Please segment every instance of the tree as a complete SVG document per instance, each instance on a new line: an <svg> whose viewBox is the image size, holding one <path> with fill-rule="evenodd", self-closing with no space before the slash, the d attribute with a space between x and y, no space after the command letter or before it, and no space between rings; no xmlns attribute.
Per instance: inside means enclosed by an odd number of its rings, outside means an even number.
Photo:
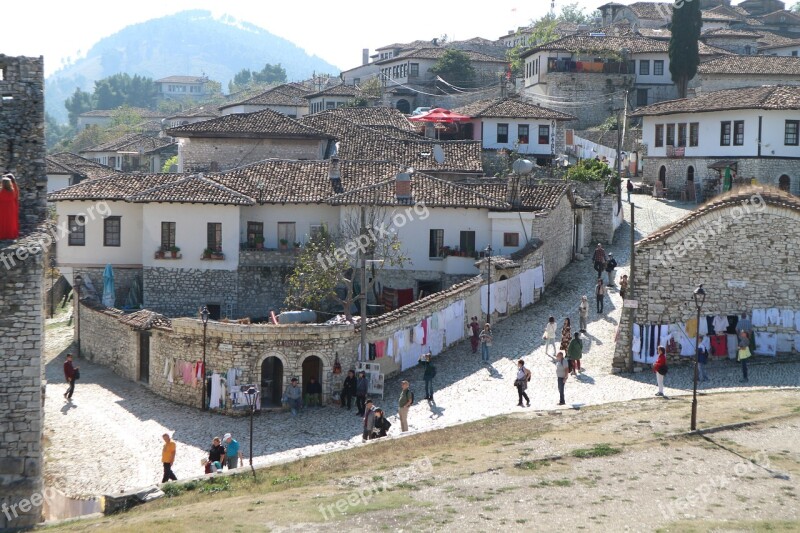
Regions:
<svg viewBox="0 0 800 533"><path fill-rule="evenodd" d="M702 17L699 1L683 2L680 7L673 5L673 15L671 27L671 35L669 46L670 69L672 80L677 86L679 98L686 98L688 89L688 83L696 75L699 63L699 41L702 25Z"/></svg>
<svg viewBox="0 0 800 533"><path fill-rule="evenodd" d="M798 12L800 12L800 2L797 2L792 6L791 11Z"/></svg>
<svg viewBox="0 0 800 533"><path fill-rule="evenodd" d="M462 87L469 87L474 84L475 72L467 53L463 51L455 49L447 49L442 56L428 71L442 78L448 83Z"/></svg>
<svg viewBox="0 0 800 533"><path fill-rule="evenodd" d="M69 122L71 126L75 127L77 124L78 116L81 114L95 109L93 96L89 93L81 90L80 88L76 88L76 89L72 96L66 99L65 104L64 104L68 112Z"/></svg>
<svg viewBox="0 0 800 533"><path fill-rule="evenodd" d="M46 146L48 150L52 150L57 145L65 139L73 134L73 130L72 126L59 124L56 119L49 114L45 112L45 136Z"/></svg>
<svg viewBox="0 0 800 533"><path fill-rule="evenodd" d="M293 272L289 277L286 304L292 307L308 307L317 309L329 302L334 302L343 312L348 322L353 322L352 309L357 297L355 288L361 273L360 264L361 254L382 262L371 264L372 276L366 287L359 287L361 294L368 294L383 269L389 266L402 267L411 262L402 249L400 240L396 233L387 230L388 213L378 207L365 207L365 225L368 229L366 233L362 232L360 210L356 209L350 210L344 217L336 234L330 233L324 229L311 238L302 249Z"/></svg>
<svg viewBox="0 0 800 533"><path fill-rule="evenodd" d="M286 72L280 63L276 65L272 65L267 63L260 72L253 72L252 77L254 82L259 83L286 83Z"/></svg>

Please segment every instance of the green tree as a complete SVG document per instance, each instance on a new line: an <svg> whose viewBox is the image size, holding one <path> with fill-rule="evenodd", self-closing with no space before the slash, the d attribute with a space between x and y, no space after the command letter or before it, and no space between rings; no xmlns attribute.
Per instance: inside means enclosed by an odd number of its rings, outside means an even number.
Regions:
<svg viewBox="0 0 800 533"><path fill-rule="evenodd" d="M800 2L797 2L792 6L791 11L798 12L800 12Z"/></svg>
<svg viewBox="0 0 800 533"><path fill-rule="evenodd" d="M70 125L64 124L59 124L56 119L46 112L45 117L45 136L46 146L48 150L52 150L57 145L65 139L69 137L74 133L74 129Z"/></svg>
<svg viewBox="0 0 800 533"><path fill-rule="evenodd" d="M286 83L286 70L284 69L279 62L277 65L265 64L264 68L259 72L253 72L252 77L254 82L259 83Z"/></svg>
<svg viewBox="0 0 800 533"><path fill-rule="evenodd" d="M132 129L143 122L143 118L141 114L126 104L114 110L111 115L111 128L121 127L133 130Z"/></svg>
<svg viewBox="0 0 800 533"><path fill-rule="evenodd" d="M449 83L462 87L469 87L473 85L475 80L475 71L466 52L455 49L447 49L442 56L428 71L440 77Z"/></svg>
<svg viewBox="0 0 800 533"><path fill-rule="evenodd" d="M699 41L702 25L702 17L699 1L684 2L681 7L673 6L673 15L671 27L671 35L669 46L670 69L672 81L676 84L680 98L686 98L689 82L696 75L699 63Z"/></svg>
<svg viewBox="0 0 800 533"><path fill-rule="evenodd" d="M68 112L69 124L74 127L77 126L78 115L95 109L95 103L92 94L81 90L80 88L76 88L76 89L72 96L66 99L65 104L64 104Z"/></svg>

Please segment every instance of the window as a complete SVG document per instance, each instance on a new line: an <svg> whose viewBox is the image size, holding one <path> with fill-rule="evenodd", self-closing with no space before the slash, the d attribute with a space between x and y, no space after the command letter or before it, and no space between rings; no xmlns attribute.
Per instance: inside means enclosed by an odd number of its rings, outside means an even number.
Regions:
<svg viewBox="0 0 800 533"><path fill-rule="evenodd" d="M444 230L442 229L430 229L429 252L429 258L436 258L441 257L443 244L443 240Z"/></svg>
<svg viewBox="0 0 800 533"><path fill-rule="evenodd" d="M328 109L334 109L336 106L336 102L333 102L329 101L325 103L325 108Z"/></svg>
<svg viewBox="0 0 800 533"><path fill-rule="evenodd" d="M526 125L518 125L518 144L529 144L529 125L525 124Z"/></svg>
<svg viewBox="0 0 800 533"><path fill-rule="evenodd" d="M499 144L504 144L508 143L508 124L497 124L497 138L496 142Z"/></svg>
<svg viewBox="0 0 800 533"><path fill-rule="evenodd" d="M666 146L675 146L675 124L667 124L666 135Z"/></svg>
<svg viewBox="0 0 800 533"><path fill-rule="evenodd" d="M359 85L361 80L359 79L361 78L354 78L353 83L355 85Z"/></svg>
<svg viewBox="0 0 800 533"><path fill-rule="evenodd" d="M161 249L166 251L176 246L176 222L161 222Z"/></svg>
<svg viewBox="0 0 800 533"><path fill-rule="evenodd" d="M796 57L798 56L798 52L799 51L795 50L791 52L791 56Z"/></svg>
<svg viewBox="0 0 800 533"><path fill-rule="evenodd" d="M656 124L655 127L655 147L664 147L664 128L663 124Z"/></svg>
<svg viewBox="0 0 800 533"><path fill-rule="evenodd" d="M721 122L720 143L721 146L729 146L731 143L731 121L725 121Z"/></svg>
<svg viewBox="0 0 800 533"><path fill-rule="evenodd" d="M687 124L683 123L678 125L678 142L677 146L681 147L685 147L687 144Z"/></svg>
<svg viewBox="0 0 800 533"><path fill-rule="evenodd" d="M504 233L503 238L503 246L508 247L519 247L519 233Z"/></svg>
<svg viewBox="0 0 800 533"><path fill-rule="evenodd" d="M744 143L744 121L734 121L734 133L733 144L736 146L742 146Z"/></svg>
<svg viewBox="0 0 800 533"><path fill-rule="evenodd" d="M636 103L637 107L640 106L644 106L648 105L648 101L649 91L648 89L637 89L636 98Z"/></svg>
<svg viewBox="0 0 800 533"><path fill-rule="evenodd" d="M653 67L653 74L656 76L663 76L664 72L664 60L654 60Z"/></svg>
<svg viewBox="0 0 800 533"><path fill-rule="evenodd" d="M785 145L794 146L798 146L798 141L800 130L800 121L796 120L786 120L785 125Z"/></svg>
<svg viewBox="0 0 800 533"><path fill-rule="evenodd" d="M259 243L263 244L264 241L263 224L262 222L247 221L247 243L248 247L255 247L256 244Z"/></svg>
<svg viewBox="0 0 800 533"><path fill-rule="evenodd" d="M649 75L650 73L650 60L640 60L639 65L639 75Z"/></svg>
<svg viewBox="0 0 800 533"><path fill-rule="evenodd" d="M222 252L222 223L207 223L207 248L215 252Z"/></svg>
<svg viewBox="0 0 800 533"><path fill-rule="evenodd" d="M70 246L85 246L85 217L81 215L68 215L68 227L69 231L68 244Z"/></svg>
<svg viewBox="0 0 800 533"><path fill-rule="evenodd" d="M278 222L278 239L280 244L287 245L292 245L296 240L296 226L295 222Z"/></svg>
<svg viewBox="0 0 800 533"><path fill-rule="evenodd" d="M540 125L539 127L538 140L538 144L550 144L550 125Z"/></svg>
<svg viewBox="0 0 800 533"><path fill-rule="evenodd" d="M470 255L474 254L475 250L475 231L460 231L460 250Z"/></svg>
<svg viewBox="0 0 800 533"><path fill-rule="evenodd" d="M627 64L627 68L625 73L630 74L635 74L636 66L636 61L634 60L628 60Z"/></svg>
<svg viewBox="0 0 800 533"><path fill-rule="evenodd" d="M310 230L309 235L311 240L317 239L323 232L327 230L327 226L324 224L310 224Z"/></svg>
<svg viewBox="0 0 800 533"><path fill-rule="evenodd" d="M104 246L113 247L117 247L121 246L121 216L109 216L104 219Z"/></svg>
<svg viewBox="0 0 800 533"><path fill-rule="evenodd" d="M695 147L699 146L699 123L695 122L689 124L689 147Z"/></svg>
<svg viewBox="0 0 800 533"><path fill-rule="evenodd" d="M409 77L418 77L419 75L419 64L417 63L410 63L409 66Z"/></svg>

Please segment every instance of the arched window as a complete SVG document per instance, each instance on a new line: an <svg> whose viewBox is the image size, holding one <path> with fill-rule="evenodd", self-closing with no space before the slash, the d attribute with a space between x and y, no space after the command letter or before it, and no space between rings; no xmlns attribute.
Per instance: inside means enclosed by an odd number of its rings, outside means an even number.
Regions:
<svg viewBox="0 0 800 533"><path fill-rule="evenodd" d="M695 170L693 166L689 166L687 169L687 178L686 176L687 181L694 181L694 178Z"/></svg>
<svg viewBox="0 0 800 533"><path fill-rule="evenodd" d="M403 99L399 99L396 104L396 108L400 111L405 114L410 114L411 112L410 104L407 100Z"/></svg>

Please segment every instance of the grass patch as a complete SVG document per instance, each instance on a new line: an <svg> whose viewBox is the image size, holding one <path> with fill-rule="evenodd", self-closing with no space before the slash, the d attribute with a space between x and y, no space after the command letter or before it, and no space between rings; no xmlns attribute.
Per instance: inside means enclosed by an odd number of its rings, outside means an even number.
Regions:
<svg viewBox="0 0 800 533"><path fill-rule="evenodd" d="M577 458L588 458L612 456L617 454L622 453L622 449L613 447L610 444L600 443L591 448L585 449L577 449L572 452L572 455Z"/></svg>
<svg viewBox="0 0 800 533"><path fill-rule="evenodd" d="M540 469L541 467L550 466L550 460L525 460L523 461L519 461L513 465L517 468L522 470L533 471Z"/></svg>
<svg viewBox="0 0 800 533"><path fill-rule="evenodd" d="M794 532L800 530L800 521L727 521L723 522L707 521L682 521L670 524L665 527L656 529L656 533L702 533L710 531L746 531L749 533L771 533Z"/></svg>

